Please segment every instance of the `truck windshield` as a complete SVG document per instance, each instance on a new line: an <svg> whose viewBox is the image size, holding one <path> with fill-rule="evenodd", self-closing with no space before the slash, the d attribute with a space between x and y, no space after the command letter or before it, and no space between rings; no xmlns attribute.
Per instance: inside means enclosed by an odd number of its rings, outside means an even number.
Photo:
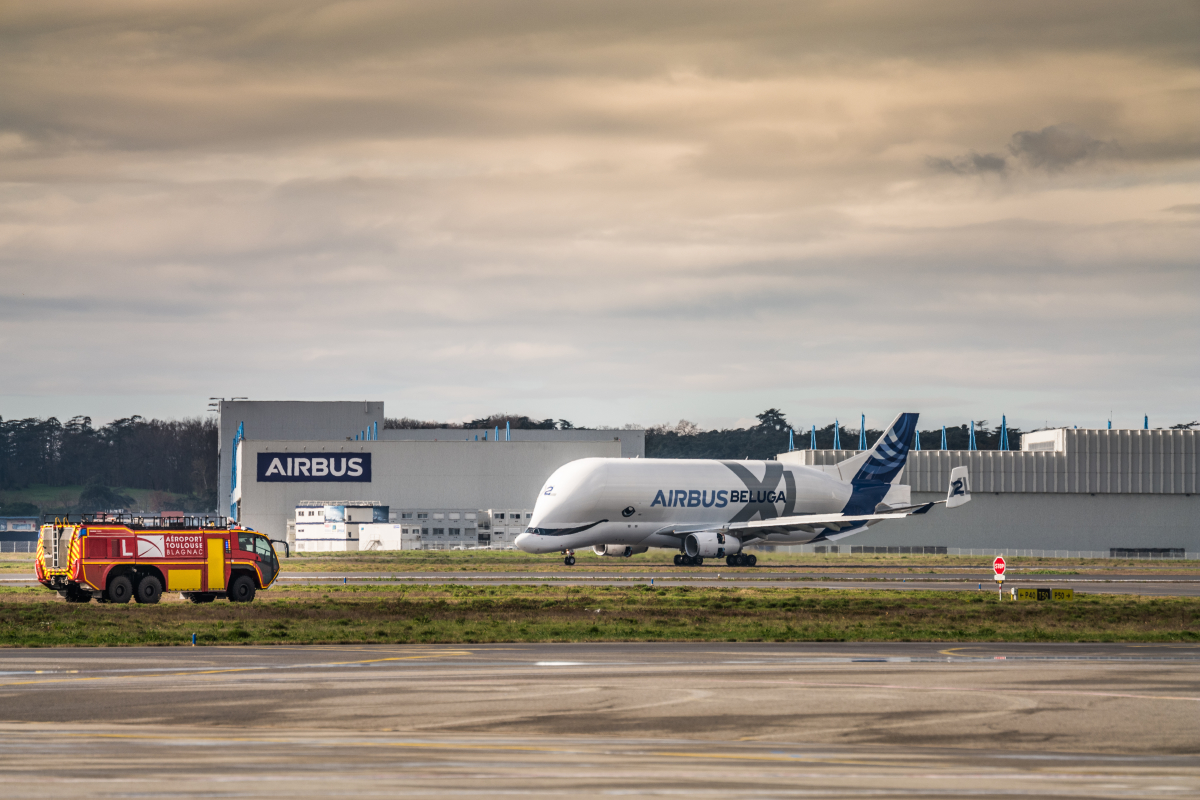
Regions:
<svg viewBox="0 0 1200 800"><path fill-rule="evenodd" d="M255 552L263 558L270 560L275 557L273 550L268 540L264 537L255 536L254 539Z"/></svg>
<svg viewBox="0 0 1200 800"><path fill-rule="evenodd" d="M279 563L272 546L266 536L254 536L254 551L259 555L260 559L259 567L265 584L273 580L279 568Z"/></svg>

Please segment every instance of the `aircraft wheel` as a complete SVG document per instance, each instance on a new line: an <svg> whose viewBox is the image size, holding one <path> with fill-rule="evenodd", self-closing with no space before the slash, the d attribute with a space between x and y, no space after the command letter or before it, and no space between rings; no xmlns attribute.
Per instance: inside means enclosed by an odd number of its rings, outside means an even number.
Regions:
<svg viewBox="0 0 1200 800"><path fill-rule="evenodd" d="M757 560L755 555L751 554L746 557L747 566L753 567L756 566Z"/></svg>
<svg viewBox="0 0 1200 800"><path fill-rule="evenodd" d="M731 567L740 566L740 557L732 555L726 557L726 562L727 566Z"/></svg>
<svg viewBox="0 0 1200 800"><path fill-rule="evenodd" d="M566 556L563 563L567 566L575 566L575 556Z"/></svg>
<svg viewBox="0 0 1200 800"><path fill-rule="evenodd" d="M676 554L674 557L674 566L681 566L683 557L681 554Z"/></svg>
<svg viewBox="0 0 1200 800"><path fill-rule="evenodd" d="M703 566L704 560L702 556L697 556L692 558L693 565L698 567Z"/></svg>

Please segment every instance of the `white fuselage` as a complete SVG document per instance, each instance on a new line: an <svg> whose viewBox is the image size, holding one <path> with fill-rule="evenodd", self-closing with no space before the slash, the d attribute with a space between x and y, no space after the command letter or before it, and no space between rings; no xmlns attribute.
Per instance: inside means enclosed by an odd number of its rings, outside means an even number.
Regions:
<svg viewBox="0 0 1200 800"><path fill-rule="evenodd" d="M728 461L685 459L622 459L590 458L573 461L557 470L542 488L526 531L516 538L517 548L534 553L576 550L596 545L622 545L679 549L680 533L728 523L793 515L838 513L845 507L853 491L851 484L817 468L784 464L774 461ZM774 534L760 538L783 543L802 543L812 540L817 534L799 532L792 534Z"/></svg>

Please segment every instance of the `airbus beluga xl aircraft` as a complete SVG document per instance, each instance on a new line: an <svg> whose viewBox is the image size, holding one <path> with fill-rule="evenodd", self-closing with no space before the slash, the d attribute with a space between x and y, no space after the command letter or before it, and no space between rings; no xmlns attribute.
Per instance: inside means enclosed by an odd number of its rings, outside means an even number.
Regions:
<svg viewBox="0 0 1200 800"><path fill-rule="evenodd" d="M563 552L567 566L574 565L574 551L589 546L599 555L628 556L655 547L676 550L675 565L702 565L705 558L724 558L729 566L754 566L756 558L742 550L751 543L796 544L839 540L879 522L927 513L933 505L944 503L951 509L971 500L967 467L953 468L946 500L912 505L908 486L898 484L916 431L918 413L900 413L872 448L834 466L801 466L772 461L586 458L563 465L550 477L539 496L528 528L514 540L517 547L529 553Z"/></svg>

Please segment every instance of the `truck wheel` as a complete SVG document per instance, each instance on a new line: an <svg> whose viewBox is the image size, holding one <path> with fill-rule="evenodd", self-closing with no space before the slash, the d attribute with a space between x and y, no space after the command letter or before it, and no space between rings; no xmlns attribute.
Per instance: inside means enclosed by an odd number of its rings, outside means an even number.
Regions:
<svg viewBox="0 0 1200 800"><path fill-rule="evenodd" d="M126 575L120 575L110 580L108 585L106 595L109 602L119 604L123 604L128 603L132 596L133 592L133 588L131 580Z"/></svg>
<svg viewBox="0 0 1200 800"><path fill-rule="evenodd" d="M160 579L153 575L145 575L138 581L135 599L138 604L153 604L158 603L161 597L163 589L162 583Z"/></svg>
<svg viewBox="0 0 1200 800"><path fill-rule="evenodd" d="M193 604L199 604L210 603L215 600L215 594L211 593L190 593L186 595L186 599Z"/></svg>
<svg viewBox="0 0 1200 800"><path fill-rule="evenodd" d="M85 603L91 601L91 593L84 590L76 584L69 584L66 588L58 592L68 603Z"/></svg>
<svg viewBox="0 0 1200 800"><path fill-rule="evenodd" d="M256 591L256 587L252 579L248 576L244 575L240 575L231 582L228 589L227 595L230 602L249 602L253 601Z"/></svg>

